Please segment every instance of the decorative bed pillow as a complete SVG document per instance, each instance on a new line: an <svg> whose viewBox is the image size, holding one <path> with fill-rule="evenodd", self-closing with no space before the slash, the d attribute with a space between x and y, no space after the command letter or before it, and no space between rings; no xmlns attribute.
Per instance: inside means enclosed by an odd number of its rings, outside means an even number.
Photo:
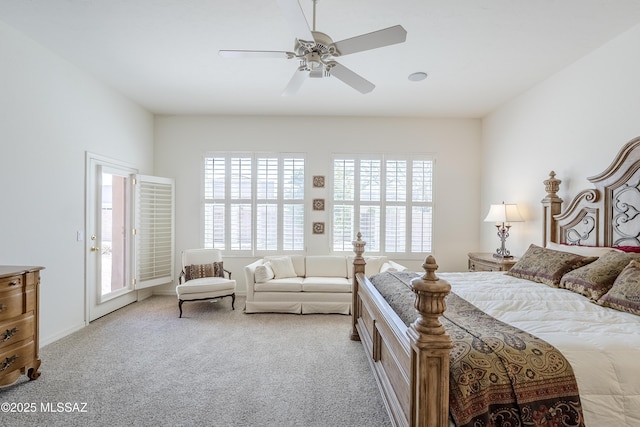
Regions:
<svg viewBox="0 0 640 427"><path fill-rule="evenodd" d="M633 259L638 257L633 255L611 250L598 258L596 261L566 273L561 279L559 287L571 290L575 292L586 296L594 300L598 300L601 297L609 290L620 273L629 263Z"/></svg>
<svg viewBox="0 0 640 427"><path fill-rule="evenodd" d="M277 279L297 277L291 258L287 256L283 257L270 257L269 260L272 269L274 273L274 277Z"/></svg>
<svg viewBox="0 0 640 427"><path fill-rule="evenodd" d="M598 300L599 304L613 308L621 311L628 312L633 314L640 315L640 262L636 260L632 260L622 271L616 279L608 292Z"/></svg>
<svg viewBox="0 0 640 427"><path fill-rule="evenodd" d="M563 275L570 271L595 261L598 257L587 257L567 252L563 252L540 247L536 245L532 244L521 258L506 274L516 277L546 284L553 287L558 287L561 279Z"/></svg>
<svg viewBox="0 0 640 427"><path fill-rule="evenodd" d="M271 267L271 262L267 262L262 265L256 266L254 274L256 283L264 283L274 278L275 276L274 272Z"/></svg>
<svg viewBox="0 0 640 427"><path fill-rule="evenodd" d="M224 277L223 262L214 262L207 264L194 264L185 266L185 277L186 281L200 278L209 277Z"/></svg>

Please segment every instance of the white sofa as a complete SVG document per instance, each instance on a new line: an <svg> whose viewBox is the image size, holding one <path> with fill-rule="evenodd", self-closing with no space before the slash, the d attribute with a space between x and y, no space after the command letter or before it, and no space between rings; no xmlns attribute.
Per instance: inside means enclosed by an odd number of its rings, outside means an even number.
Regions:
<svg viewBox="0 0 640 427"><path fill-rule="evenodd" d="M256 261L244 267L247 288L245 313L274 312L302 314L317 313L335 313L347 315L351 314L353 270L353 256L314 256L293 255L289 256L270 256ZM404 271L405 267L383 256L365 256L365 271L367 275L389 270Z"/></svg>

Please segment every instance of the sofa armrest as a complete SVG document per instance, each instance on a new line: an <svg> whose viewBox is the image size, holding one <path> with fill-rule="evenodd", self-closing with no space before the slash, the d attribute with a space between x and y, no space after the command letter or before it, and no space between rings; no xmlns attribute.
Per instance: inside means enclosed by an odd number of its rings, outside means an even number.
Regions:
<svg viewBox="0 0 640 427"><path fill-rule="evenodd" d="M263 264L263 259L260 259L248 265L243 268L246 284L246 300L249 301L253 300L255 280L255 271L256 267Z"/></svg>

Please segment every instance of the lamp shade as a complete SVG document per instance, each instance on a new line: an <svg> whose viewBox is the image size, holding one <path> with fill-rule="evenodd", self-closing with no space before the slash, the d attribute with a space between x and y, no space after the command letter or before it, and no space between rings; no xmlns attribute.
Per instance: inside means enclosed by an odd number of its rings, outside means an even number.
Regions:
<svg viewBox="0 0 640 427"><path fill-rule="evenodd" d="M519 212L516 204L507 204L503 203L501 204L492 204L488 213L484 221L487 222L501 223L522 222L523 220Z"/></svg>

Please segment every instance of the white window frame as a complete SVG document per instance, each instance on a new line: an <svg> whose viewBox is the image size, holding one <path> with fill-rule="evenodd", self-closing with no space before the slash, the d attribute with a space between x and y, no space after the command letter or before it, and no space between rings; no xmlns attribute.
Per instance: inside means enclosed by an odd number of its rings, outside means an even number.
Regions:
<svg viewBox="0 0 640 427"><path fill-rule="evenodd" d="M362 239L367 242L366 251L371 254L388 254L405 259L419 258L426 252L431 252L433 247L435 171L435 157L427 154L350 154L341 153L331 155L331 250L337 253L352 251L351 240L355 240L358 232L362 232ZM405 200L392 200L387 197L386 177L388 173L387 163L396 161L406 162L407 178L403 188L399 188L399 194L405 193ZM379 161L380 170L372 172L371 177L378 173L381 177L378 200L371 200L361 193L362 172L360 165L366 161ZM337 188L342 182L336 179L335 164L341 161L354 161L354 175L353 187L348 190L353 192L353 200L337 200L341 193ZM431 163L430 187L425 192L424 200L414 200L412 184L414 178L412 174L414 161ZM395 207L404 212L400 222L405 221L398 234L403 233L405 238L401 248L395 248L386 241L394 233L387 235L388 212ZM341 206L353 207L353 220L349 231L336 225L336 216ZM359 224L368 217L363 209L371 205L371 212L377 212L376 222L368 230ZM414 215L414 211L426 210L428 211L426 221L422 223L423 231L418 233L412 222L425 219Z"/></svg>
<svg viewBox="0 0 640 427"><path fill-rule="evenodd" d="M284 253L304 253L306 246L305 226L307 213L305 197L306 185L306 157L304 153L248 152L208 152L203 156L201 168L202 174L202 235L203 247L222 249L225 254L240 256L260 256ZM243 204L250 209L249 229L244 230L250 234L250 241L247 248L232 247L235 241L232 236L231 218L233 207ZM250 187L243 187L242 197L233 198L232 189L231 159L250 159ZM277 163L277 188L274 195L268 196L258 184L259 161L273 158ZM217 179L225 179L222 197L215 197L214 185L208 186L207 181L209 177L206 170L209 159L225 159L225 172ZM285 159L296 159L302 169L302 177L298 177L301 184L285 192L286 178L285 168L290 165L285 164ZM266 205L274 206L276 211L276 222L274 226L268 225L266 229L258 230L259 216L259 209ZM224 212L224 225L219 226L218 239L208 235L216 228L213 220L208 220L208 207L217 204ZM259 235L276 228L275 245L269 248L259 247ZM291 219L294 224L290 227L286 227L285 214L292 206L295 212ZM295 193L293 198L284 195ZM285 241L291 244L285 248ZM220 239L222 231L225 237Z"/></svg>

